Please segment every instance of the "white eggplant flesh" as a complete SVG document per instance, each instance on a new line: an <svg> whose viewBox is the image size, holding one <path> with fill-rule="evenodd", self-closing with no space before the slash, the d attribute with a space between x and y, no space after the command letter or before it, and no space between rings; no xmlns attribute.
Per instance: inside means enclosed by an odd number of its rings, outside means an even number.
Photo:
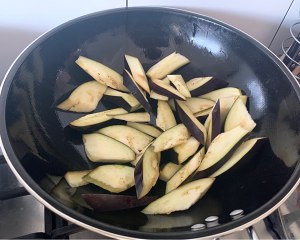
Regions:
<svg viewBox="0 0 300 240"><path fill-rule="evenodd" d="M114 89L116 89L122 91L129 92L129 91L123 84L123 79L121 75L107 66L106 66L99 62L88 58L87 57L79 56L79 58L75 61L80 67L97 81Z"/></svg>
<svg viewBox="0 0 300 240"><path fill-rule="evenodd" d="M135 160L135 152L130 148L126 145L110 137L97 133L90 134L85 134L82 136L85 149L87 156L91 161L96 162L129 162Z"/></svg>
<svg viewBox="0 0 300 240"><path fill-rule="evenodd" d="M103 94L106 90L107 86L97 82L93 80L82 84L75 89L66 100L61 103L57 105L57 108L63 110L77 112L90 112L96 109L97 106L100 100L103 96Z"/></svg>
<svg viewBox="0 0 300 240"><path fill-rule="evenodd" d="M136 129L129 126L123 125L113 125L101 129L97 131L97 132L114 139L126 145L132 149L136 154L140 153L153 139L154 138Z"/></svg>
<svg viewBox="0 0 300 240"><path fill-rule="evenodd" d="M107 165L99 166L84 177L85 180L102 188L113 193L117 193L122 192L134 186L135 185L134 176L134 168L128 166L116 164L111 164Z"/></svg>
<svg viewBox="0 0 300 240"><path fill-rule="evenodd" d="M182 124L178 124L162 133L160 136L155 139L153 143L155 153L156 152L160 152L169 149L186 142L189 138L190 134L187 128Z"/></svg>
<svg viewBox="0 0 300 240"><path fill-rule="evenodd" d="M193 181L182 186L172 191L151 203L145 208L141 211L145 214L169 214L176 211L180 211L188 209L204 196L214 182L215 178L205 178L199 180Z"/></svg>

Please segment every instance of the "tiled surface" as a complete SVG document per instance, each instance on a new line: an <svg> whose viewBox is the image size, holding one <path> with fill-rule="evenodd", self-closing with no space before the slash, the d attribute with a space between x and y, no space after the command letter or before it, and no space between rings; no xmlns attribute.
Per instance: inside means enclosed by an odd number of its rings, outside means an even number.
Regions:
<svg viewBox="0 0 300 240"><path fill-rule="evenodd" d="M56 26L69 20L83 15L103 10L114 8L125 7L126 5L126 0L115 0L105 1L93 0L79 1L67 0L61 1L57 0L47 1L28 0L24 1L14 0L8 1L1 1L0 8L0 80L1 82L6 72L13 61L26 46L36 38L45 32Z"/></svg>

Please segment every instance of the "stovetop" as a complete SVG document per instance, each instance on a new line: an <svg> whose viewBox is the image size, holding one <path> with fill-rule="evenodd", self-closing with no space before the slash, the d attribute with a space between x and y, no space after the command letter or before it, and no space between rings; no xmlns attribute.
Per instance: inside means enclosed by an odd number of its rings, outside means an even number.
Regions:
<svg viewBox="0 0 300 240"><path fill-rule="evenodd" d="M0 157L0 239L12 238L33 239L55 239L107 239L107 237L85 230L75 224L69 223L47 209L25 190L17 180L10 170L3 157ZM254 225L257 234L260 239L300 239L300 186L297 189L281 207L268 217ZM223 239L249 239L249 233L245 230L221 237Z"/></svg>
<svg viewBox="0 0 300 240"><path fill-rule="evenodd" d="M33 239L31 238L42 239L52 238L69 239L107 239L107 237L85 230L75 224L69 223L47 209L25 190L17 180L9 168L1 154L0 149L0 239L14 238ZM295 191L280 208L266 218L257 223L253 226L257 233L260 239L300 239L300 185ZM249 239L249 232L244 230L220 238L224 239ZM291 56L300 56L300 51L299 44L295 44L288 48L287 54ZM292 71L297 67L290 57L285 56L281 59ZM300 33L296 38L300 41Z"/></svg>

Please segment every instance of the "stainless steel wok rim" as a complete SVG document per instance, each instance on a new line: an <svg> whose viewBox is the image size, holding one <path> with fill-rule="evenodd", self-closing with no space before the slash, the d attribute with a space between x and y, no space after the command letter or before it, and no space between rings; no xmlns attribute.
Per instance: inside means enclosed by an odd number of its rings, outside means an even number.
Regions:
<svg viewBox="0 0 300 240"><path fill-rule="evenodd" d="M300 182L300 164L298 163L292 176L283 188L273 198L258 209L250 213L241 219L212 228L199 231L171 232L160 233L144 232L129 230L102 223L87 217L71 209L66 207L48 194L36 184L27 173L20 163L9 143L9 139L6 127L5 116L5 108L1 108L0 125L0 147L9 166L20 182L26 189L31 194L46 207L63 218L82 227L106 236L118 239L130 239L161 238L199 238L215 237L232 233L236 231L242 230L254 224L267 216L277 209L294 191ZM126 11L156 11L179 14L187 14L191 16L200 17L218 24L231 30L239 34L243 37L247 39L258 47L266 54L271 57L274 62L279 66L288 78L293 86L299 99L300 99L300 85L286 66L281 62L279 58L263 45L253 38L240 30L209 17L188 11L180 10L172 8L150 7L139 7L135 8L121 8L112 10L108 10L90 14L71 20L50 30L39 37L24 49L12 64L6 74L0 88L0 101L2 106L6 106L6 100L13 77L15 73L23 61L34 48L41 42L60 30L80 21L93 17ZM85 222L79 220L79 218L83 218Z"/></svg>

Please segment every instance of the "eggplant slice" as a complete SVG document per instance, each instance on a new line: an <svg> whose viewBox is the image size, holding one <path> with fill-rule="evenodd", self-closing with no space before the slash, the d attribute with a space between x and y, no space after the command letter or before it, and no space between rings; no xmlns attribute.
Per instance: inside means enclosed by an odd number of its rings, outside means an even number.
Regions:
<svg viewBox="0 0 300 240"><path fill-rule="evenodd" d="M127 122L127 126L134 128L151 136L155 138L157 138L162 132L162 131L155 127L151 125L141 123L133 122Z"/></svg>
<svg viewBox="0 0 300 240"><path fill-rule="evenodd" d="M182 76L180 75L168 75L167 77L170 81L175 87L178 91L180 93L185 97L188 98L192 97L191 96L191 94Z"/></svg>
<svg viewBox="0 0 300 240"><path fill-rule="evenodd" d="M125 58L128 65L130 69L131 74L135 82L144 90L148 93L150 94L150 90L147 78L144 70L143 67L138 58L129 55L125 55Z"/></svg>
<svg viewBox="0 0 300 240"><path fill-rule="evenodd" d="M102 194L90 193L81 194L83 198L91 208L98 212L116 211L119 210L135 208L145 206L157 199L157 197L155 196L146 196L138 200L136 196L135 196L115 194Z"/></svg>
<svg viewBox="0 0 300 240"><path fill-rule="evenodd" d="M200 165L205 153L205 149L203 146L184 166L177 171L167 183L166 186L166 194L171 191L175 189L179 186L193 173L197 170Z"/></svg>
<svg viewBox="0 0 300 240"><path fill-rule="evenodd" d="M208 149L200 166L197 171L202 171L209 168L210 167L215 164L223 158L228 154L230 154L230 151L242 140L245 135L249 133L249 131L248 131L243 128L239 126L229 131L219 134L211 143Z"/></svg>
<svg viewBox="0 0 300 240"><path fill-rule="evenodd" d="M86 72L94 79L100 83L108 86L114 89L120 90L121 91L128 92L128 90L123 84L123 79L121 75L110 68L104 65L99 62L93 60L82 56L79 56L77 60L75 61L78 66L79 66Z"/></svg>
<svg viewBox="0 0 300 240"><path fill-rule="evenodd" d="M157 182L159 175L159 169L160 159L161 155L160 152L154 152L154 148L150 145L146 150L141 158L135 167L134 175L135 177L135 182L137 197L139 199L145 196Z"/></svg>
<svg viewBox="0 0 300 240"><path fill-rule="evenodd" d="M197 180L186 184L174 190L152 202L147 207L142 210L143 213L148 214L169 214L176 211L180 211L188 209L200 199L202 198L214 182L215 178L205 178L203 179Z"/></svg>
<svg viewBox="0 0 300 240"><path fill-rule="evenodd" d="M214 106L215 102L211 100L206 99L197 97L194 97L186 99L185 103L192 112L194 114L198 113L199 112L203 111L207 109L211 109Z"/></svg>
<svg viewBox="0 0 300 240"><path fill-rule="evenodd" d="M99 102L107 88L107 86L93 80L93 81L86 82L77 87L70 95L66 100L61 103L57 105L57 108L63 110L77 112L90 112L95 110Z"/></svg>
<svg viewBox="0 0 300 240"><path fill-rule="evenodd" d="M122 192L134 186L135 185L134 178L134 168L129 166L114 164L111 164L107 165L103 165L98 167L85 176L84 179L85 180L102 188L113 193L117 193Z"/></svg>
<svg viewBox="0 0 300 240"><path fill-rule="evenodd" d="M198 149L199 151L200 144L194 137L190 137L186 142L180 145L174 147L173 150L175 152L176 158L179 164L181 164L187 160L197 152Z"/></svg>
<svg viewBox="0 0 300 240"><path fill-rule="evenodd" d="M165 131L177 125L175 117L173 112L171 108L168 103L168 102L159 100L157 103L157 115L155 125L164 131Z"/></svg>
<svg viewBox="0 0 300 240"><path fill-rule="evenodd" d="M202 98L208 99L216 102L219 98L228 97L237 97L241 95L242 95L242 91L240 89L232 87L226 87L228 88L223 88L216 90L210 92L200 96Z"/></svg>
<svg viewBox="0 0 300 240"><path fill-rule="evenodd" d="M124 125L112 125L114 126L109 126L98 130L98 133L100 133L116 140L124 144L129 147L137 154L141 152L153 139L154 138L134 128Z"/></svg>
<svg viewBox="0 0 300 240"><path fill-rule="evenodd" d="M145 94L141 88L137 84L134 80L131 74L125 69L124 68L123 74L124 82L125 86L129 89L132 95L137 99L147 112L151 112L151 107Z"/></svg>
<svg viewBox="0 0 300 240"><path fill-rule="evenodd" d="M184 125L185 125L190 132L192 136L196 138L202 145L205 145L206 137L207 135L205 127L203 126L193 114L183 101L176 100L177 111L179 116L179 117Z"/></svg>
<svg viewBox="0 0 300 240"><path fill-rule="evenodd" d="M109 88L107 88L107 89L104 93L104 95L102 99L103 101L107 101L116 105L124 109L128 112L131 112L137 110L140 106L140 104L138 100L131 94L122 92Z"/></svg>
<svg viewBox="0 0 300 240"><path fill-rule="evenodd" d="M142 123L149 123L150 121L150 114L146 112L138 112L136 113L128 113L117 115L113 115L113 118L116 119L125 121L129 122Z"/></svg>
<svg viewBox="0 0 300 240"><path fill-rule="evenodd" d="M182 124L178 124L162 133L160 136L155 139L153 143L155 153L156 152L160 152L169 149L186 142L189 138L190 134L187 128Z"/></svg>
<svg viewBox="0 0 300 240"><path fill-rule="evenodd" d="M161 168L159 176L159 179L165 182L169 181L169 180L182 166L183 165L179 165L172 162L170 162L166 164Z"/></svg>
<svg viewBox="0 0 300 240"><path fill-rule="evenodd" d="M234 166L240 161L253 158L254 155L258 153L259 149L267 142L267 138L255 138L246 141L241 144L226 163L212 174L211 177L216 177L222 174Z"/></svg>
<svg viewBox="0 0 300 240"><path fill-rule="evenodd" d="M101 124L102 124L112 119L114 115L124 114L128 112L122 108L116 108L114 109L108 110L100 112L89 114L82 117L71 122L70 125L71 127L81 129L87 129L90 127L95 126L99 126L100 128Z"/></svg>
<svg viewBox="0 0 300 240"><path fill-rule="evenodd" d="M83 186L89 184L88 182L83 179L83 177L87 175L87 174L91 172L91 170L85 170L81 171L70 171L65 173L64 177L68 184L72 187L76 187Z"/></svg>
<svg viewBox="0 0 300 240"><path fill-rule="evenodd" d="M251 131L255 128L256 124L253 120L246 107L243 101L243 100L238 97L231 108L227 116L224 127L224 131L229 131L234 128L238 126L242 127L250 132Z"/></svg>
<svg viewBox="0 0 300 240"><path fill-rule="evenodd" d="M155 79L153 79L149 81L151 89L156 92L164 96L166 96L170 98L181 99L179 100L184 100L187 98L181 94L178 90L171 86L166 84L161 80Z"/></svg>
<svg viewBox="0 0 300 240"><path fill-rule="evenodd" d="M88 159L94 162L129 162L135 160L135 152L125 144L110 137L99 133L94 133L90 134L85 134L82 136L85 149Z"/></svg>
<svg viewBox="0 0 300 240"><path fill-rule="evenodd" d="M209 77L201 77L192 79L189 81L186 84L190 93L193 97L195 97L211 92L211 91L226 87L227 87L228 83L228 82L219 79L211 76Z"/></svg>
<svg viewBox="0 0 300 240"><path fill-rule="evenodd" d="M146 75L152 79L161 79L165 78L168 74L170 74L174 71L187 64L190 62L186 57L178 53L174 52L173 53L164 58L154 65L147 71Z"/></svg>

